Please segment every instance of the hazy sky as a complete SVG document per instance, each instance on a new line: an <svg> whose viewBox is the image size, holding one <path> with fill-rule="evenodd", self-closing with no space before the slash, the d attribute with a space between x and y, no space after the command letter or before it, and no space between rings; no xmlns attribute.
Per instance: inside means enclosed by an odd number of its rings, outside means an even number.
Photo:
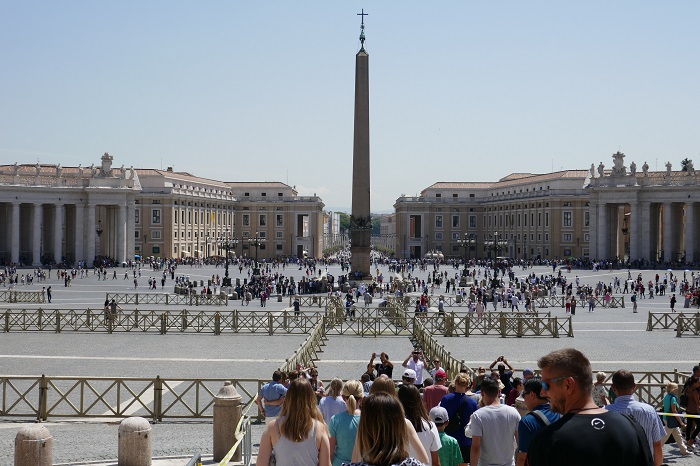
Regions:
<svg viewBox="0 0 700 466"><path fill-rule="evenodd" d="M366 10L366 48L370 55L372 211L390 210L400 194L414 195L436 181L493 181L513 172L541 172L611 163L611 154L619 149L639 165L647 160L652 170L670 160L677 170L683 157L700 159L700 1L483 1L479 2L345 1L292 2L288 1L3 1L0 7L0 163L60 163L66 166L97 164L105 150L114 156L114 164L147 168L174 166L174 170L226 181L280 181L295 185L301 194L319 194L329 209L347 209L351 204L354 71L354 56L359 47L360 8Z"/></svg>

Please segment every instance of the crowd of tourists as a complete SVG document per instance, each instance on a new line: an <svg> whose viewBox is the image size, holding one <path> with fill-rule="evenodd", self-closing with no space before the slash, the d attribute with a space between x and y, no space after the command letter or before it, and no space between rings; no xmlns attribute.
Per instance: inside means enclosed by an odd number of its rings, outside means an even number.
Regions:
<svg viewBox="0 0 700 466"><path fill-rule="evenodd" d="M633 373L622 368L612 375L610 387L605 387L606 374L598 373L594 384L591 364L584 354L572 348L553 351L538 360L539 371L525 369L519 378L505 356L497 357L490 366L448 375L437 358L427 358L417 347L402 363L402 377L399 383L392 380L394 366L387 353L373 354L359 380L333 379L326 388L320 380L318 367L300 367L288 373L275 371L270 382L263 385L255 402L267 423L260 443L257 464L282 466L331 465L371 466L584 465L599 464L661 466L665 457L694 455L700 428L700 366L694 366L679 395L679 384L669 382L663 402L663 413L635 399L636 384ZM670 436L676 441L676 448L662 448Z"/></svg>

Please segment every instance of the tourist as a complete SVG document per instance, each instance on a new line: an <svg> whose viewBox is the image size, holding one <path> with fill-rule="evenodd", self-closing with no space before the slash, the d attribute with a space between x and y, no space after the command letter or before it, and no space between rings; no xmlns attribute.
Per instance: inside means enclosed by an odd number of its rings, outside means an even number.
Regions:
<svg viewBox="0 0 700 466"><path fill-rule="evenodd" d="M364 393L362 386L358 380L349 380L344 385L342 389L342 397L346 404L346 411L341 412L333 416L328 424L330 439L330 450L332 457L332 466L340 466L351 461L353 451L356 441L357 432L360 420L361 407Z"/></svg>
<svg viewBox="0 0 700 466"><path fill-rule="evenodd" d="M473 413L470 420L472 439L470 459L470 464L499 465L512 465L514 457L514 443L517 439L518 424L521 418L516 409L510 406L500 403L500 392L498 381L492 378L488 378L483 380L481 393L484 406Z"/></svg>
<svg viewBox="0 0 700 466"><path fill-rule="evenodd" d="M516 466L524 466L526 461L528 449L534 437L543 427L559 420L560 415L551 411L548 400L541 396L542 387L541 380L532 378L525 382L522 397L527 408L528 414L524 415L518 424L518 451L516 459Z"/></svg>
<svg viewBox="0 0 700 466"><path fill-rule="evenodd" d="M417 433L425 452L430 455L428 466L439 465L438 451L441 447L439 436L436 426L430 420L421 399L419 391L414 385L405 384L399 386L397 394L399 400L403 406L406 419L410 421ZM416 452L409 448L410 456L416 457Z"/></svg>
<svg viewBox="0 0 700 466"><path fill-rule="evenodd" d="M309 382L303 378L298 378L290 384L279 418L275 419L267 425L262 435L256 464L262 466L269 466L271 456L274 456L276 466L330 466L330 444L327 429L322 416L316 404L316 398Z"/></svg>
<svg viewBox="0 0 700 466"><path fill-rule="evenodd" d="M430 410L429 415L431 421L434 422L439 433L439 438L442 446L438 452L440 466L467 466L462 457L458 442L452 437L445 433L445 429L449 423L449 417L444 407L436 406Z"/></svg>
<svg viewBox="0 0 700 466"><path fill-rule="evenodd" d="M417 388L421 388L423 381L423 371L425 367L424 356L422 351L416 348L407 357L402 364L403 367L415 371L415 379L414 383Z"/></svg>
<svg viewBox="0 0 700 466"><path fill-rule="evenodd" d="M686 429L687 427L683 417L679 416L680 408L677 395L678 389L678 384L673 382L668 382L666 389L667 392L663 400L663 404L665 416L665 435L660 442L663 446L671 435L673 437L682 455L687 456L691 454L684 440L681 432L681 428Z"/></svg>
<svg viewBox="0 0 700 466"><path fill-rule="evenodd" d="M448 394L447 381L447 377L446 373L442 368L435 372L435 383L428 387L424 388L422 396L423 401L426 411L428 411L439 404L444 396Z"/></svg>
<svg viewBox="0 0 700 466"><path fill-rule="evenodd" d="M542 371L542 396L550 399L551 410L564 416L558 421L543 428L533 440L528 450L527 462L529 466L558 465L577 466L604 465L620 465L653 466L653 458L643 430L639 424L617 413L611 412L597 406L592 397L593 384L590 362L582 353L572 348L568 348L552 352L539 359L538 364Z"/></svg>
<svg viewBox="0 0 700 466"><path fill-rule="evenodd" d="M326 396L320 400L319 407L325 421L328 424L331 418L336 414L346 410L346 404L341 395L341 391L343 387L343 383L341 379L335 377L330 384L327 396Z"/></svg>
<svg viewBox="0 0 700 466"><path fill-rule="evenodd" d="M594 383L593 394L592 393L593 399L597 406L603 407L610 404L610 399L607 395L607 390L603 383L607 376L605 372L598 372L596 375L596 382Z"/></svg>
<svg viewBox="0 0 700 466"><path fill-rule="evenodd" d="M286 379L286 374L278 370L273 373L272 380L261 387L260 393L255 401L258 406L260 413L265 416L265 420L268 425L279 416L287 392L287 388L283 385Z"/></svg>
<svg viewBox="0 0 700 466"><path fill-rule="evenodd" d="M686 409L686 414L696 416L700 415L700 378L696 377L692 377L685 385L685 393L688 399ZM695 446L696 438L700 432L700 419L696 417L686 417L686 422L687 424L685 438L689 449L694 448Z"/></svg>
<svg viewBox="0 0 700 466"><path fill-rule="evenodd" d="M353 453L353 462L347 466L423 466L428 459L427 455L424 450L419 452L422 458L414 458L409 456L409 446L411 435L415 436L414 442L422 450L423 448L415 433L411 434L409 430L400 428L402 424L412 425L405 419L403 408L396 397L383 393L376 393L363 400L363 413L360 419L355 449Z"/></svg>
<svg viewBox="0 0 700 466"><path fill-rule="evenodd" d="M465 374L461 373L454 378L454 392L444 396L440 402L440 406L446 409L449 417L452 420L445 430L447 434L455 438L458 442L464 463L469 463L472 443L472 439L465 435L465 429L469 422L472 415L477 409L477 402L467 394L470 383L469 377Z"/></svg>
<svg viewBox="0 0 700 466"><path fill-rule="evenodd" d="M664 426L655 409L651 405L634 400L633 396L636 386L633 374L627 370L617 370L612 377L612 387L617 396L614 403L605 406L605 409L629 415L640 424L644 431L651 451L654 457L655 463L659 465L663 462L663 452L661 440L665 434Z"/></svg>

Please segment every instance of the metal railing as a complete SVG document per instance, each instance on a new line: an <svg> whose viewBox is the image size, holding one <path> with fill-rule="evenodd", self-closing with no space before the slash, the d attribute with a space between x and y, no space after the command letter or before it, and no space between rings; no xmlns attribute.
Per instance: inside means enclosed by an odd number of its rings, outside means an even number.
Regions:
<svg viewBox="0 0 700 466"><path fill-rule="evenodd" d="M184 379L105 377L68 377L67 376L0 376L0 385L2 392L1 416L34 417L39 421L60 417L93 417L122 418L136 415L160 421L166 418L212 418L214 397L224 383L224 379ZM231 382L241 395L244 408L252 406L260 388L266 381L255 379L238 379Z"/></svg>
<svg viewBox="0 0 700 466"><path fill-rule="evenodd" d="M425 355L431 358L438 358L449 374L453 377L457 374L464 368L473 376L473 371L462 361L456 358L433 338L431 334L427 332L423 325L420 321L414 321L412 333L413 337L423 350Z"/></svg>
<svg viewBox="0 0 700 466"><path fill-rule="evenodd" d="M679 316L678 321L676 332L676 337L682 337L685 332L689 333L692 335L700 335L700 313L696 313L695 315L691 316Z"/></svg>
<svg viewBox="0 0 700 466"><path fill-rule="evenodd" d="M176 305L184 305L197 306L201 305L224 306L228 306L228 295L189 294L185 295L164 293L106 293L106 300L110 302L113 298L117 304L124 305L140 305L153 304Z"/></svg>
<svg viewBox="0 0 700 466"><path fill-rule="evenodd" d="M40 291L23 291L14 289L12 290L0 290L0 302L15 303L42 303L46 302L44 292Z"/></svg>
<svg viewBox="0 0 700 466"><path fill-rule="evenodd" d="M299 299L300 307L319 307L319 308L328 306L331 299L336 299L338 298L333 298L326 295L320 295L289 295L289 306L292 307L295 299Z"/></svg>
<svg viewBox="0 0 700 466"><path fill-rule="evenodd" d="M692 320L700 317L700 312L690 313L679 312L675 313L671 312L649 312L646 331L652 331L655 329L672 329L684 331L692 331L688 326L694 326Z"/></svg>
<svg viewBox="0 0 700 466"><path fill-rule="evenodd" d="M161 334L172 332L214 333L216 335L229 332L240 333L264 333L270 335L282 333L289 334L308 334L318 322L323 314L317 313L304 313L296 317L288 308L282 311L244 311L234 310L222 312L218 311L166 310L142 310L124 311L114 314L91 310L57 309L53 310L33 309L11 310L0 312L1 324L4 332L19 331L49 331L58 333L68 331L103 332L109 333L120 332L157 332Z"/></svg>
<svg viewBox="0 0 700 466"><path fill-rule="evenodd" d="M301 344L300 348L295 351L291 358L287 359L281 370L287 372L296 369L298 363L305 367L309 367L309 363L319 359L317 354L322 352L321 346L325 346L326 334L326 321L325 317L320 317L311 331L305 341Z"/></svg>

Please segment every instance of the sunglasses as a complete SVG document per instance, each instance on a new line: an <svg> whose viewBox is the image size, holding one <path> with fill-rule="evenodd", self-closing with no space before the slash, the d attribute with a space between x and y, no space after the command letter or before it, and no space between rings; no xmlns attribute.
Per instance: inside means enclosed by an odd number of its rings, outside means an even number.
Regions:
<svg viewBox="0 0 700 466"><path fill-rule="evenodd" d="M564 380L568 378L576 378L573 376L560 376L562 377L558 377L550 379L543 379L541 380L542 388L547 392L550 388L552 383L555 383Z"/></svg>

